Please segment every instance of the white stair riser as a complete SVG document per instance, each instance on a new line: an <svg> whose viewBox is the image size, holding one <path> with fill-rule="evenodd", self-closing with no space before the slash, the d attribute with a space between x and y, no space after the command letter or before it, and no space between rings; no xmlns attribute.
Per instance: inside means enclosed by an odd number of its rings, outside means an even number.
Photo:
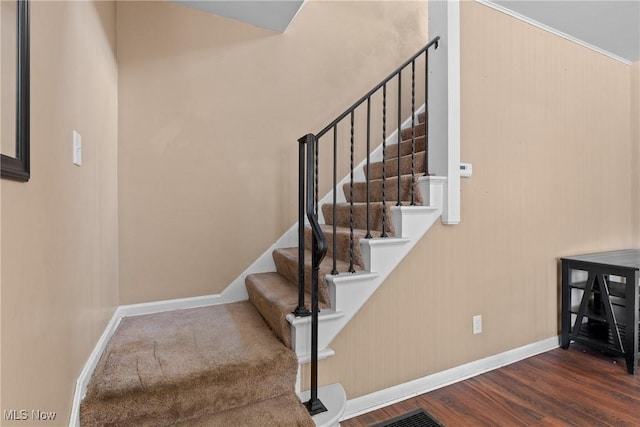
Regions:
<svg viewBox="0 0 640 427"><path fill-rule="evenodd" d="M366 271L378 272L385 271L390 268L392 269L403 257L403 252L402 247L411 241L409 239L391 238L377 238L375 239L364 239L360 240L361 249L365 266L364 267Z"/></svg>
<svg viewBox="0 0 640 427"><path fill-rule="evenodd" d="M436 206L441 207L444 195L444 186L446 182L446 178L433 176L429 176L425 177L418 178L418 186L425 206Z"/></svg>

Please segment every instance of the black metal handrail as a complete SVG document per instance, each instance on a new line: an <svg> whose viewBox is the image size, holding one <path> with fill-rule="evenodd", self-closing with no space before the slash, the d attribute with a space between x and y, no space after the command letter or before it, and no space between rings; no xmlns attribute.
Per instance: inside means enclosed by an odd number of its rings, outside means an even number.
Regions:
<svg viewBox="0 0 640 427"><path fill-rule="evenodd" d="M337 124L383 86L397 75L408 65L433 46L437 49L440 40L440 36L436 36L415 54L400 66L366 94L357 101L349 108L318 133L316 135L316 140L321 137L334 126Z"/></svg>
<svg viewBox="0 0 640 427"><path fill-rule="evenodd" d="M397 205L401 207L401 153L402 85L401 72L411 64L411 165L411 174L410 201L411 206L416 205L414 191L416 160L415 97L416 60L425 53L425 111L427 111L428 48L438 48L439 36L433 39L318 133L305 135L298 140L299 144L298 275L298 305L293 313L297 316L311 316L311 383L310 400L305 403L311 415L327 411L317 395L318 329L319 298L318 281L320 264L327 253L327 241L318 219L319 158L319 139L333 128L333 255L332 274L339 274L336 265L337 224L337 148L338 142L337 127L342 120L349 116L349 153L350 182L349 191L349 266L347 272L355 273L354 200L354 156L356 140L354 130L355 110L366 101L367 105L366 158L366 238L371 238L370 189L371 97L382 88L382 215L381 238L387 237L386 208L387 199L386 190L387 169L386 165L387 85L393 78L398 77L397 144ZM305 307L305 217L311 229L311 312ZM426 128L428 120L425 116L425 151L427 135ZM424 174L428 175L426 153Z"/></svg>

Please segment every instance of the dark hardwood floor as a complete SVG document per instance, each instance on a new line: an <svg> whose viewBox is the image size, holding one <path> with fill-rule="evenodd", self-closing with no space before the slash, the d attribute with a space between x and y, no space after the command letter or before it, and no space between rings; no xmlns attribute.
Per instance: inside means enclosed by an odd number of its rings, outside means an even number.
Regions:
<svg viewBox="0 0 640 427"><path fill-rule="evenodd" d="M423 409L448 427L473 426L640 426L640 375L633 376L627 373L623 358L609 357L574 342L568 350L557 349L478 376L342 422L341 427L369 426L398 416L419 408Z"/></svg>

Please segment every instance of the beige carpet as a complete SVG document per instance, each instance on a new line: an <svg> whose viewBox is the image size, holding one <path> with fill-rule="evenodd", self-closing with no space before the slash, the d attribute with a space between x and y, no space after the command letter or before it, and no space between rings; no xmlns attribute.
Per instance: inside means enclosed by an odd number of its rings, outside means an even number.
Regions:
<svg viewBox="0 0 640 427"><path fill-rule="evenodd" d="M161 426L193 421L227 411L220 419L227 419L235 413L251 412L245 406L276 398L283 398L288 404L270 412L274 425L309 425L312 421L301 403L292 398L297 370L297 360L293 352L282 344L274 335L250 302L241 302L231 304L167 312L123 319L109 343L92 376L80 413L82 426L126 425Z"/></svg>

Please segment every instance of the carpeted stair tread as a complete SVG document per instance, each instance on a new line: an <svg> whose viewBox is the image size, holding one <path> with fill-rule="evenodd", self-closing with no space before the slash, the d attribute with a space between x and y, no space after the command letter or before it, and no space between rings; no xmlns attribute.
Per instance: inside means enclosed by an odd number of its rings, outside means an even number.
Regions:
<svg viewBox="0 0 640 427"><path fill-rule="evenodd" d="M273 256L278 273L284 276L290 281L297 283L298 279L298 247L291 248L281 248L273 250ZM333 265L332 258L326 256L321 263L319 267L318 288L318 292L319 302L329 305L331 304L328 287L325 278L326 276L331 274ZM305 291L311 292L311 255L310 251L305 251ZM338 259L336 259L336 267L339 272L345 272L349 270L349 263ZM363 270L362 266L358 265L354 265L354 270Z"/></svg>
<svg viewBox="0 0 640 427"><path fill-rule="evenodd" d="M415 130L415 135L416 137L425 135L426 133L426 127L425 123L416 123ZM403 141L409 139L411 139L413 134L411 125L408 127L401 130L401 140Z"/></svg>
<svg viewBox="0 0 640 427"><path fill-rule="evenodd" d="M226 411L176 424L177 427L258 427L277 427L281 426L302 427L314 427L315 423L295 393L291 392L284 395Z"/></svg>
<svg viewBox="0 0 640 427"><path fill-rule="evenodd" d="M262 316L273 331L287 347L291 347L291 330L290 325L286 318L288 314L296 309L298 301L298 290L296 285L278 273L274 272L269 272L248 275L245 280L246 287L250 300ZM310 309L311 296L306 292L305 299L306 308ZM329 307L324 303L319 303L320 309Z"/></svg>
<svg viewBox="0 0 640 427"><path fill-rule="evenodd" d="M280 342L249 301L181 310L124 318L111 338L93 374L80 410L81 425L86 426L111 425L169 425L181 420L201 417L292 392L296 380L297 362L295 354Z"/></svg>
<svg viewBox="0 0 640 427"><path fill-rule="evenodd" d="M373 202L369 204L370 214L370 230L382 231L383 206L382 202ZM367 203L354 203L353 209L354 213L353 218L354 228L366 230L367 226ZM338 203L336 206L336 224L341 227L350 228L350 203ZM391 207L396 205L397 201L387 200L384 211L385 221L385 228L389 235L393 235L393 225L391 219ZM326 224L333 224L334 220L333 215L333 204L323 204L322 209Z"/></svg>
<svg viewBox="0 0 640 427"><path fill-rule="evenodd" d="M419 152L415 154L414 160L415 174L420 175L424 174L426 159L426 152ZM400 175L411 175L412 155L400 157ZM377 179L381 179L383 175L382 162L370 163L369 172L369 178L373 180ZM385 172L387 178L398 175L398 158L386 160L386 168ZM365 176L367 174L366 167L364 167Z"/></svg>
<svg viewBox="0 0 640 427"><path fill-rule="evenodd" d="M350 232L349 228L341 227L336 227L336 255L338 259L348 263L350 258ZM361 249L359 243L360 239L366 238L366 230L358 229L353 229L353 249L354 263L360 265L364 265ZM333 225L327 224L323 224L321 227L325 235L327 242L327 257L332 257L333 251ZM305 246L308 250L311 246L311 231L310 227L305 227ZM372 237L379 237L381 233L372 232Z"/></svg>
<svg viewBox="0 0 640 427"><path fill-rule="evenodd" d="M370 202L382 202L382 179L370 180L369 187ZM385 200L398 200L397 177L390 177L385 180ZM411 201L411 191L413 179L412 175L403 175L401 178L401 201ZM367 190L367 186L366 182L355 182L353 190L354 202L366 203ZM415 203L421 205L422 203L422 196L416 182L413 186ZM345 183L343 187L343 191L346 197L347 202L351 201L350 192L350 183ZM423 174L416 175L416 180Z"/></svg>
<svg viewBox="0 0 640 427"><path fill-rule="evenodd" d="M424 123L426 118L426 112L424 111L420 113L419 112L418 119L418 123Z"/></svg>
<svg viewBox="0 0 640 427"><path fill-rule="evenodd" d="M387 161L394 158L398 157L398 144L390 144L385 147L385 158ZM401 152L401 156L411 155L412 147L412 142L410 136L408 139L401 142L400 146ZM415 153L424 152L426 148L426 140L425 136L421 136L415 138Z"/></svg>

